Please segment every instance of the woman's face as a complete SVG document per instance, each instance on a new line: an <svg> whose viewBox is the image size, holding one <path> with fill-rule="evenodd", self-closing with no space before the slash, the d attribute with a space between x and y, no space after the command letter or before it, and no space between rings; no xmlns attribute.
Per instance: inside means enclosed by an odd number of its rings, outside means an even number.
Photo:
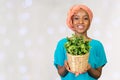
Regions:
<svg viewBox="0 0 120 80"><path fill-rule="evenodd" d="M72 22L75 33L82 34L87 33L88 28L89 30L90 23L90 19L87 13L87 12L82 9L81 9L76 13L74 14L72 18Z"/></svg>

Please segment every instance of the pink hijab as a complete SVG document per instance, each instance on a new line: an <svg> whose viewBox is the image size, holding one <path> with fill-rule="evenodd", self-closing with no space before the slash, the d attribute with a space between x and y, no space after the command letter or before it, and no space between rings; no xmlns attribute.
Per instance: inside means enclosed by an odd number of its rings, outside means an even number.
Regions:
<svg viewBox="0 0 120 80"><path fill-rule="evenodd" d="M92 11L90 10L91 9L84 5L75 5L72 7L71 8L68 13L66 22L69 28L73 30L72 20L72 16L76 13L75 12L80 10L81 9L85 10L88 14L90 19L90 23L92 21L93 15Z"/></svg>

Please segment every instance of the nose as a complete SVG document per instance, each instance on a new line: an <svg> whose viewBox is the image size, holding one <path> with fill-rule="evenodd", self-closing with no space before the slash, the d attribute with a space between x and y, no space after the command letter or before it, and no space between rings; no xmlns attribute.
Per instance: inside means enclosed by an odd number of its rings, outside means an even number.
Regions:
<svg viewBox="0 0 120 80"><path fill-rule="evenodd" d="M79 21L80 24L83 24L84 23L82 17Z"/></svg>

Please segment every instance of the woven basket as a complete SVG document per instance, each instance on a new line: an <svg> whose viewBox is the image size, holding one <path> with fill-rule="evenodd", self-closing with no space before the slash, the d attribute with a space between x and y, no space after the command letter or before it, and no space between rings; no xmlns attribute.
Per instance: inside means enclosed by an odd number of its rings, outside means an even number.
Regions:
<svg viewBox="0 0 120 80"><path fill-rule="evenodd" d="M72 55L67 53L68 63L72 72L82 72L86 69L88 62L89 53L87 53L84 55Z"/></svg>

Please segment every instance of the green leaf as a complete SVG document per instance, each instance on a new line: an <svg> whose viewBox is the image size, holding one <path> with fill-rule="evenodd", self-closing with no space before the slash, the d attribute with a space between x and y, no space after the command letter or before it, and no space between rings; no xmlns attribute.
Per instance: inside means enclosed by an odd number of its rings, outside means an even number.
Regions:
<svg viewBox="0 0 120 80"><path fill-rule="evenodd" d="M67 53L74 55L83 55L89 52L90 48L91 48L89 44L90 41L84 41L86 40L82 37L84 36L80 36L78 37L74 34L73 33L71 37L67 37L67 41L64 46L65 46Z"/></svg>

